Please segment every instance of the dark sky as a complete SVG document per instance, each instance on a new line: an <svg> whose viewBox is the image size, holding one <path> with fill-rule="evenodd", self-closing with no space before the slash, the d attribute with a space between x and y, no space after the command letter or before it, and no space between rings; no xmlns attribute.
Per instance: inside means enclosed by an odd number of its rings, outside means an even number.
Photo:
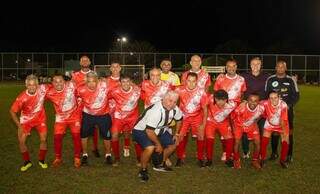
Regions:
<svg viewBox="0 0 320 194"><path fill-rule="evenodd" d="M249 44L252 52L263 52L265 48L278 42L289 41L302 53L313 54L319 54L320 44L320 5L319 1L303 0L267 0L229 1L225 0L208 4L200 3L181 3L175 5L171 2L154 2L149 5L122 5L113 5L106 2L108 6L101 4L80 3L72 7L61 4L43 5L35 7L35 5L12 5L2 6L1 18L0 51L56 51L60 52L83 51L108 51L113 41L119 36L126 35L130 41L137 40L150 42L159 52L214 52L217 46L231 40L240 40Z"/></svg>

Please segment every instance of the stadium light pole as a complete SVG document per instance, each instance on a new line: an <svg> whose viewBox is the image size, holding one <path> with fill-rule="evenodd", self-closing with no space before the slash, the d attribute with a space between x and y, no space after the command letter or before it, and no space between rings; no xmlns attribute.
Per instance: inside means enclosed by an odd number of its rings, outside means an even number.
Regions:
<svg viewBox="0 0 320 194"><path fill-rule="evenodd" d="M123 43L126 43L127 42L127 38L125 37L120 37L122 38L117 38L117 40L120 44L120 51L122 58L122 64L124 64L124 60L122 48L123 48Z"/></svg>

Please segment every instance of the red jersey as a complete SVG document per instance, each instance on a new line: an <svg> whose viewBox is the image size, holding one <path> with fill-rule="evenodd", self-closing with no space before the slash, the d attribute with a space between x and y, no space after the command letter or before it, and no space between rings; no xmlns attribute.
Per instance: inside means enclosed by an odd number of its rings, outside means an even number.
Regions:
<svg viewBox="0 0 320 194"><path fill-rule="evenodd" d="M264 106L260 105L260 104L253 110L250 109L247 102L247 104L246 105L241 107L239 106L236 108L232 115L233 120L235 125L242 128L244 132L248 132L255 129L258 129L257 122L257 121L264 113Z"/></svg>
<svg viewBox="0 0 320 194"><path fill-rule="evenodd" d="M225 90L228 94L229 101L230 100L237 102L235 103L240 103L242 94L246 91L246 85L245 81L243 77L237 74L236 76L232 78L230 77L226 74L220 74L217 78L217 79L214 85L214 91L220 90L221 89Z"/></svg>
<svg viewBox="0 0 320 194"><path fill-rule="evenodd" d="M199 88L206 89L210 86L211 82L211 80L210 76L205 70L201 69L198 71L193 73L196 73L198 75L197 84ZM186 82L187 76L189 72L193 72L194 71L190 70L185 72L182 74L182 85L186 85Z"/></svg>
<svg viewBox="0 0 320 194"><path fill-rule="evenodd" d="M45 122L46 120L46 116L44 106L44 102L46 94L49 88L49 86L45 85L39 85L37 89L35 94L32 95L27 92L27 90L23 91L16 99L12 105L11 110L16 113L20 111L21 111L20 118L20 124L24 124L32 122Z"/></svg>
<svg viewBox="0 0 320 194"><path fill-rule="evenodd" d="M80 120L80 116L81 112L76 96L76 84L73 82L66 82L63 90L62 91L58 91L53 87L51 87L48 91L46 95L46 98L50 100L53 104L55 109L55 118L56 116L55 122L59 123L70 122L75 122Z"/></svg>
<svg viewBox="0 0 320 194"><path fill-rule="evenodd" d="M264 128L271 129L281 129L281 121L284 121L286 127L288 127L288 115L287 110L288 112L287 104L282 100L280 100L278 105L277 106L273 106L270 101L271 100L266 100L262 102L262 104L265 109L265 115L266 119L265 123Z"/></svg>
<svg viewBox="0 0 320 194"><path fill-rule="evenodd" d="M228 123L229 122L228 118L229 116L236 107L236 103L233 101L229 101L229 102L225 104L223 108L218 107L215 103L214 100L213 95L210 95L208 100L209 104L208 109L208 116L207 121L209 121L218 124L224 123Z"/></svg>
<svg viewBox="0 0 320 194"><path fill-rule="evenodd" d="M158 84L156 85L155 85L149 80L144 80L141 85L141 98L144 102L145 106L145 108L159 101L161 101L165 94L170 90L174 89L174 85L173 87L169 82L160 80Z"/></svg>
<svg viewBox="0 0 320 194"><path fill-rule="evenodd" d="M72 79L76 84L77 88L78 87L85 85L85 78L87 73L91 72L91 70L87 71L89 72L83 72L81 69L80 71L74 72L72 74Z"/></svg>
<svg viewBox="0 0 320 194"><path fill-rule="evenodd" d="M113 78L112 76L108 76L110 77L106 78L107 83L109 87L112 92L119 87L120 87L120 77L118 78ZM109 99L109 112L113 114L115 110L116 103L115 103L114 99Z"/></svg>
<svg viewBox="0 0 320 194"><path fill-rule="evenodd" d="M140 97L140 92L141 92L140 88L136 86L132 86L129 91L125 91L120 87L119 87L112 92L110 94L110 99L114 100L116 105L115 107L114 118L119 119L124 119L129 117L132 115L138 115L138 101Z"/></svg>
<svg viewBox="0 0 320 194"><path fill-rule="evenodd" d="M176 91L179 95L180 102L179 107L183 113L184 117L185 118L198 115L203 112L202 111L202 107L207 106L208 101L207 94L203 88L196 87L195 89L191 90L190 90L185 86L181 86L176 89Z"/></svg>
<svg viewBox="0 0 320 194"><path fill-rule="evenodd" d="M106 81L99 81L97 85L97 86L96 90L90 90L86 85L82 86L78 89L78 94L77 94L82 100L83 108L83 112L84 112L91 115L104 115L109 113L108 93L110 92L109 86L108 86Z"/></svg>

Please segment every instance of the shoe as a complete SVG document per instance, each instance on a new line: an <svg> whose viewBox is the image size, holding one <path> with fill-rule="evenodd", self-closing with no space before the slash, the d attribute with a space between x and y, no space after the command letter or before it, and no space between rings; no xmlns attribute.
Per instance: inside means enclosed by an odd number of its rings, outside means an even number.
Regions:
<svg viewBox="0 0 320 194"><path fill-rule="evenodd" d="M52 163L52 167L56 168L61 166L62 162L62 159L56 158Z"/></svg>
<svg viewBox="0 0 320 194"><path fill-rule="evenodd" d="M24 165L19 169L23 172L27 171L31 166L32 168L32 164L31 161L26 161L25 160Z"/></svg>
<svg viewBox="0 0 320 194"><path fill-rule="evenodd" d="M277 153L272 153L269 159L269 160L273 161L277 159L279 156Z"/></svg>
<svg viewBox="0 0 320 194"><path fill-rule="evenodd" d="M81 162L80 158L74 158L74 167L76 168L80 168L81 166Z"/></svg>
<svg viewBox="0 0 320 194"><path fill-rule="evenodd" d="M221 161L226 161L226 152L223 152L222 156L221 157Z"/></svg>
<svg viewBox="0 0 320 194"><path fill-rule="evenodd" d="M100 158L101 157L98 149L94 149L96 150L92 150L92 154L93 153L95 157Z"/></svg>
<svg viewBox="0 0 320 194"><path fill-rule="evenodd" d="M225 162L225 164L229 167L233 167L234 166L233 162L234 161L230 159Z"/></svg>
<svg viewBox="0 0 320 194"><path fill-rule="evenodd" d="M207 167L211 167L213 164L212 160L207 160L205 164Z"/></svg>
<svg viewBox="0 0 320 194"><path fill-rule="evenodd" d="M265 167L266 160L265 162L265 160L261 160L260 162L260 166L261 168Z"/></svg>
<svg viewBox="0 0 320 194"><path fill-rule="evenodd" d="M184 165L184 161L181 159L177 159L177 161L175 165L177 167L182 167Z"/></svg>
<svg viewBox="0 0 320 194"><path fill-rule="evenodd" d="M113 164L112 159L112 157L110 155L105 158L105 163L108 165L112 165Z"/></svg>
<svg viewBox="0 0 320 194"><path fill-rule="evenodd" d="M234 167L233 165L234 169L241 169L241 165L240 158L239 160L235 160L233 163Z"/></svg>
<svg viewBox="0 0 320 194"><path fill-rule="evenodd" d="M249 159L250 157L250 152L246 153L243 154L243 159Z"/></svg>
<svg viewBox="0 0 320 194"><path fill-rule="evenodd" d="M112 165L114 167L118 167L120 163L120 161L119 160L115 160Z"/></svg>
<svg viewBox="0 0 320 194"><path fill-rule="evenodd" d="M172 165L172 163L170 159L168 157L165 162L167 166L171 167Z"/></svg>
<svg viewBox="0 0 320 194"><path fill-rule="evenodd" d="M47 169L48 167L47 163L46 163L43 161L39 161L38 163L41 167L43 169Z"/></svg>
<svg viewBox="0 0 320 194"><path fill-rule="evenodd" d="M292 163L293 162L293 158L292 155L288 155L286 161L288 164Z"/></svg>
<svg viewBox="0 0 320 194"><path fill-rule="evenodd" d="M88 164L88 156L87 155L83 155L81 159L81 165L87 166Z"/></svg>
<svg viewBox="0 0 320 194"><path fill-rule="evenodd" d="M163 164L152 167L154 168L152 169L158 172L166 172L173 171L172 168L168 167L164 162Z"/></svg>
<svg viewBox="0 0 320 194"><path fill-rule="evenodd" d="M289 164L285 161L280 161L280 164L283 169L287 169L289 166Z"/></svg>
<svg viewBox="0 0 320 194"><path fill-rule="evenodd" d="M148 174L147 169L141 169L139 172L138 176L141 180L141 182L147 182L149 178Z"/></svg>
<svg viewBox="0 0 320 194"><path fill-rule="evenodd" d="M123 157L129 157L130 155L130 149L125 148L124 151L123 155L125 156Z"/></svg>
<svg viewBox="0 0 320 194"><path fill-rule="evenodd" d="M140 162L136 162L136 166L139 167L141 167L141 163Z"/></svg>
<svg viewBox="0 0 320 194"><path fill-rule="evenodd" d="M261 169L261 166L259 160L252 160L251 165L252 163L253 168L257 169L257 170Z"/></svg>
<svg viewBox="0 0 320 194"><path fill-rule="evenodd" d="M198 165L201 169L202 168L206 167L206 162L205 164L204 160L198 160Z"/></svg>

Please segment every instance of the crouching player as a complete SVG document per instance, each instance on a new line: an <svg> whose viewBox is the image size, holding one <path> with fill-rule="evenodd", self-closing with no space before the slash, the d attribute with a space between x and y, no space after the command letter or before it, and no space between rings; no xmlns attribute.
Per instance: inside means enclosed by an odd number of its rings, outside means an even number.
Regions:
<svg viewBox="0 0 320 194"><path fill-rule="evenodd" d="M70 128L73 141L74 149L74 165L77 169L81 166L80 155L81 150L80 125L81 110L77 100L76 93L76 84L73 82L66 82L61 74L57 74L53 76L52 85L54 86L50 88L45 97L53 103L55 111L54 137L54 143L55 159L52 163L53 167L59 167L62 163L62 143L63 137L66 132L66 128L68 127Z"/></svg>
<svg viewBox="0 0 320 194"><path fill-rule="evenodd" d="M112 150L114 154L115 158L114 166L118 166L120 161L119 138L119 133L123 133L124 135L125 144L124 148L124 152L128 152L125 156L129 157L130 139L131 133L134 126L138 118L139 114L138 105L138 101L140 97L140 88L133 84L129 76L120 76L120 87L118 87L109 95L110 99L114 100L115 104L115 111L113 116L111 132L112 132Z"/></svg>
<svg viewBox="0 0 320 194"><path fill-rule="evenodd" d="M264 111L264 107L259 104L259 95L255 94L251 94L248 98L248 102L242 105L238 106L232 114L232 116L234 131L235 144L234 145L234 168L237 169L241 168L239 149L240 142L244 133L246 133L249 140L253 140L255 145L252 162L252 166L256 169L260 169L261 168L259 160L260 146L260 139L259 130L257 122L259 118L263 115Z"/></svg>
<svg viewBox="0 0 320 194"><path fill-rule="evenodd" d="M18 133L19 147L24 161L24 165L19 169L22 171L27 171L32 165L26 143L27 137L30 135L32 128L36 128L39 134L40 140L40 148L38 158L39 162L37 163L44 169L49 166L45 163L45 158L47 151L47 133L46 116L44 107L43 103L44 103L46 93L49 88L45 85L38 85L38 78L34 75L28 75L25 81L26 86L26 90L21 93L16 99L12 105L10 110L10 114L13 120L18 128ZM20 112L20 121L17 115L18 112Z"/></svg>
<svg viewBox="0 0 320 194"><path fill-rule="evenodd" d="M272 132L276 132L280 134L282 144L281 148L280 163L283 168L288 168L288 163L286 162L286 158L288 150L289 133L288 114L287 115L288 109L287 104L281 99L279 93L275 92L271 92L269 95L269 99L263 102L263 105L265 109L265 113L266 119L264 126L264 131L261 144L261 167L263 167L265 162L267 151L267 146L269 142Z"/></svg>

